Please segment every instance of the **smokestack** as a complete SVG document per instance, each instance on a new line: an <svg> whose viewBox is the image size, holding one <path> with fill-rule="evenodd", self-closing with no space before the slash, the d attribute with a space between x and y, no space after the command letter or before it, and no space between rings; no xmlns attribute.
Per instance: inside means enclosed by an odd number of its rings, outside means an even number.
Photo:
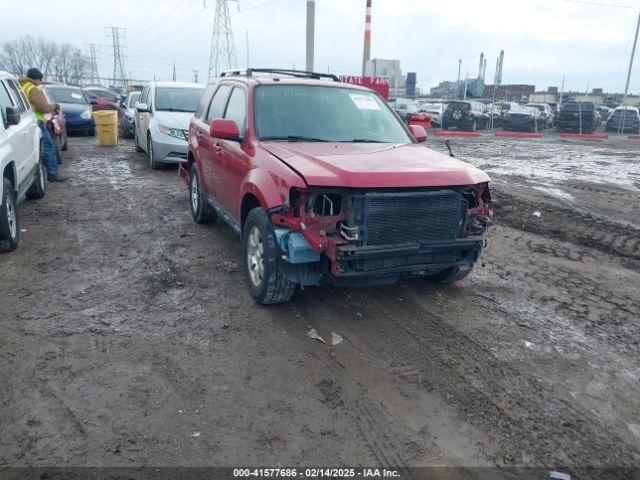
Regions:
<svg viewBox="0 0 640 480"><path fill-rule="evenodd" d="M484 81L486 77L487 60L485 57L482 73L482 80Z"/></svg>
<svg viewBox="0 0 640 480"><path fill-rule="evenodd" d="M478 79L482 78L482 74L484 63L484 53L481 53L479 63Z"/></svg>
<svg viewBox="0 0 640 480"><path fill-rule="evenodd" d="M499 58L497 74L496 81L496 85L501 85L502 79L503 68L504 54L504 50L501 50Z"/></svg>
<svg viewBox="0 0 640 480"><path fill-rule="evenodd" d="M364 77L366 74L366 63L370 60L371 38L371 12L372 0L367 0L366 5L365 29L364 38L363 64L362 67L362 76Z"/></svg>
<svg viewBox="0 0 640 480"><path fill-rule="evenodd" d="M306 71L314 71L314 48L315 26L315 0L307 0L307 12L306 35Z"/></svg>

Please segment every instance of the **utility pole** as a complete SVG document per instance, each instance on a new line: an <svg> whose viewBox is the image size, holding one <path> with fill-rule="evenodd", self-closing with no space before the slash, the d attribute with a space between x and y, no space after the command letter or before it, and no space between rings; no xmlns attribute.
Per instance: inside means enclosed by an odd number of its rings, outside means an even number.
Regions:
<svg viewBox="0 0 640 480"><path fill-rule="evenodd" d="M237 68L237 60L233 35L231 19L228 3L238 0L216 0L216 5L212 32L208 78L217 77L221 70Z"/></svg>
<svg viewBox="0 0 640 480"><path fill-rule="evenodd" d="M310 72L314 70L314 54L315 32L315 0L307 0L306 32L306 71Z"/></svg>
<svg viewBox="0 0 640 480"><path fill-rule="evenodd" d="M563 100L563 95L565 83L565 77L563 74L562 81L559 99L558 104L561 105Z"/></svg>
<svg viewBox="0 0 640 480"><path fill-rule="evenodd" d="M465 99L465 101L467 97L468 79L468 70L465 79L463 99Z"/></svg>
<svg viewBox="0 0 640 480"><path fill-rule="evenodd" d="M628 91L633 64L638 38L638 36L640 29L640 13L639 11L636 29L634 42L630 59L628 72L626 81L624 94L622 104L624 107ZM624 119L625 114L622 118Z"/></svg>
<svg viewBox="0 0 640 480"><path fill-rule="evenodd" d="M246 56L246 66L248 70L250 67L250 53L249 36L249 32L250 31L246 30Z"/></svg>
<svg viewBox="0 0 640 480"><path fill-rule="evenodd" d="M194 83L198 83L198 71L199 70L196 69L192 70L194 75L193 80Z"/></svg>
<svg viewBox="0 0 640 480"><path fill-rule="evenodd" d="M174 83L176 80L176 68L175 61L173 61L173 65L172 80Z"/></svg>
<svg viewBox="0 0 640 480"><path fill-rule="evenodd" d="M119 81L124 87L127 84L124 65L124 56L122 50L123 48L120 41L126 37L126 29L115 26L110 27L105 27L107 37L112 39L113 54L113 83L115 84Z"/></svg>
<svg viewBox="0 0 640 480"><path fill-rule="evenodd" d="M89 50L90 64L91 74L90 72L91 83L95 84L99 84L99 75L98 71L97 62L96 50L97 44L93 43L88 44Z"/></svg>
<svg viewBox="0 0 640 480"><path fill-rule="evenodd" d="M457 78L456 87L456 97L459 98L460 92L460 81L461 69L462 59L459 59L458 61L459 65Z"/></svg>

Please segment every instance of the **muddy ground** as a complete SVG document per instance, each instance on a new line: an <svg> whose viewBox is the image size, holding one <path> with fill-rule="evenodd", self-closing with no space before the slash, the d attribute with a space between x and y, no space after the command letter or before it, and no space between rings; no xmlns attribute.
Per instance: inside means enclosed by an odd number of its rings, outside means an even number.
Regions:
<svg viewBox="0 0 640 480"><path fill-rule="evenodd" d="M640 466L640 143L622 139L599 143L481 139L452 142L455 154L487 169L494 179L494 222L489 244L472 276L453 286L434 286L418 280L372 288L316 287L299 292L291 303L267 308L254 305L245 289L239 240L227 225L197 226L189 215L187 192L175 170L149 171L129 140L114 149L97 147L94 138L71 138L63 170L72 180L51 186L45 200L22 205L22 243L18 251L0 256L0 466L117 466L360 465L427 466ZM329 342L333 331L345 339L340 345L328 346L305 335L312 327Z"/></svg>

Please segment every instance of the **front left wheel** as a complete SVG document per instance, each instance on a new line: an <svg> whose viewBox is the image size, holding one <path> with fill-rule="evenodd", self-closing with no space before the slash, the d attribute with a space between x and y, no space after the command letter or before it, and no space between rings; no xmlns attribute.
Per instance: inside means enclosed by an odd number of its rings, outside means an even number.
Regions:
<svg viewBox="0 0 640 480"><path fill-rule="evenodd" d="M154 170L159 170L161 167L163 165L154 158L153 143L151 136L152 135L148 135L147 140L147 163L149 167Z"/></svg>
<svg viewBox="0 0 640 480"><path fill-rule="evenodd" d="M251 295L257 303L264 305L281 303L289 301L295 292L296 284L288 280L279 268L279 251L273 226L264 211L259 207L253 209L248 215L243 231L243 247L246 281Z"/></svg>
<svg viewBox="0 0 640 480"><path fill-rule="evenodd" d="M0 252L5 252L15 250L19 242L19 223L15 195L12 184L8 179L3 177L3 196L0 203Z"/></svg>
<svg viewBox="0 0 640 480"><path fill-rule="evenodd" d="M202 187L198 171L195 163L193 163L190 170L189 192L190 194L190 211L195 222L200 223L209 223L215 221L217 217L216 212L206 200Z"/></svg>

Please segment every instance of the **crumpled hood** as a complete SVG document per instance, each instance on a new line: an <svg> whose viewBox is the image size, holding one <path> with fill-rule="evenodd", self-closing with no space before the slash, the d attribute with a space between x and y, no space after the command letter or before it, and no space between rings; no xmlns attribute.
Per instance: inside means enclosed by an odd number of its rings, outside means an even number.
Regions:
<svg viewBox="0 0 640 480"><path fill-rule="evenodd" d="M193 116L193 112L178 112L158 111L154 113L154 118L158 125L165 126L165 127L179 129L184 130L188 130L190 121Z"/></svg>
<svg viewBox="0 0 640 480"><path fill-rule="evenodd" d="M437 186L471 185L490 181L489 175L468 164L428 148L421 144L392 145L388 144L328 143L301 142L297 143L271 142L261 142L261 146L302 175L308 185L362 188L430 187Z"/></svg>

